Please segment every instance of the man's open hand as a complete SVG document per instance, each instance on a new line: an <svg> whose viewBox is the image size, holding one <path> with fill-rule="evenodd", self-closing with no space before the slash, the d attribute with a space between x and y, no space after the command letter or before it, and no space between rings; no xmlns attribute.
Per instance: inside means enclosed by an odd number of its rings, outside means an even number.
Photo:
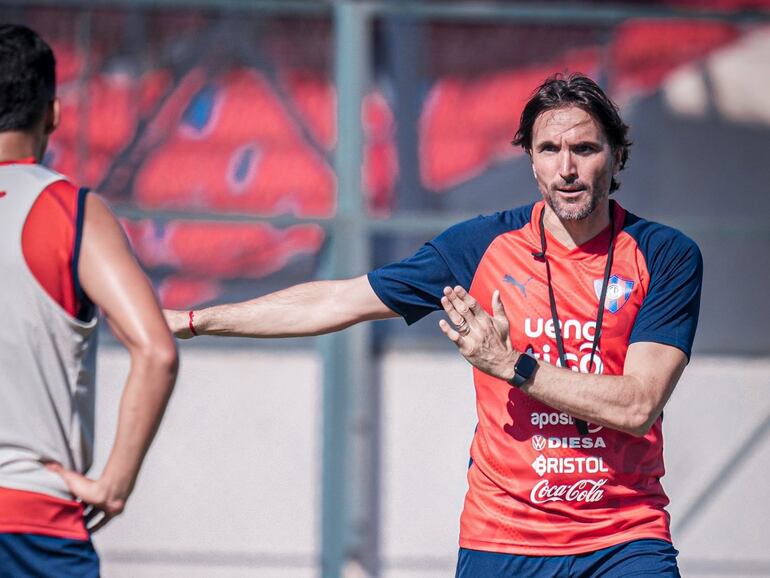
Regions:
<svg viewBox="0 0 770 578"><path fill-rule="evenodd" d="M492 305L493 316L489 315L467 291L458 285L456 288L445 287L441 303L452 325L442 319L439 325L444 334L455 344L462 355L475 367L488 374L501 379L508 380L514 376L514 366L519 354L511 345L509 333L509 323L498 291L493 292Z"/></svg>

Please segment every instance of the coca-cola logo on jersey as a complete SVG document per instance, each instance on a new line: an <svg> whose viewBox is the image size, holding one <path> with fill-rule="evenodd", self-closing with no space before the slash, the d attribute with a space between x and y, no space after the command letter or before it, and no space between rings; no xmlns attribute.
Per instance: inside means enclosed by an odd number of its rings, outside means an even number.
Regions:
<svg viewBox="0 0 770 578"><path fill-rule="evenodd" d="M548 478L540 481L531 489L530 500L533 504L541 504L551 502L576 502L591 503L600 501L604 494L603 486L607 483L607 479L593 480L587 479L583 479L570 484L557 484L551 485Z"/></svg>

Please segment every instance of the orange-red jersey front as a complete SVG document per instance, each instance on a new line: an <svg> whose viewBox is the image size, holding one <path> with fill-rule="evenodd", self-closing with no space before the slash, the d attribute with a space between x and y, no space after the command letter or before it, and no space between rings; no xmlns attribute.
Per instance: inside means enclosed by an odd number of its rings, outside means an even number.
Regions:
<svg viewBox="0 0 770 578"><path fill-rule="evenodd" d="M537 401L503 381L473 369L478 422L472 444L467 493L461 520L460 547L502 553L545 556L579 554L642 538L670 540L667 498L659 480L664 474L661 416L645 436L637 437L590 423L587 435L581 435L572 417ZM622 375L628 345L635 342L655 342L677 347L689 356L698 319L703 262L696 244L676 230L634 216L613 202L615 231L606 230L583 245L570 250L545 231L551 279L568 366L574 371L588 372L610 236L615 234L615 246L604 306L602 330L592 370L607 375ZM443 287L461 285L489 312L493 290L499 289L510 323L512 344L520 351L531 349L536 357L560 366L550 305L545 262L536 256L541 249L539 228L544 202L455 225L422 248L414 256L369 273L370 284L383 302L410 324L439 308Z"/></svg>

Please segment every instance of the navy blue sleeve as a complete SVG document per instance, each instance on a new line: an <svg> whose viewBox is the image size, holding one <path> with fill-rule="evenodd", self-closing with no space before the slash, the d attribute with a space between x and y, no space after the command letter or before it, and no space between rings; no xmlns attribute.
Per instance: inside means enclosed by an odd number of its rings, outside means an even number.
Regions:
<svg viewBox="0 0 770 578"><path fill-rule="evenodd" d="M444 287L459 285L468 290L480 261L489 246L496 237L508 231L521 227L530 220L532 205L512 211L507 211L485 217L481 216L453 226L431 241L422 246L413 256L370 272L367 277L373 289L382 302L411 325L431 312L441 308L440 301Z"/></svg>
<svg viewBox="0 0 770 578"><path fill-rule="evenodd" d="M440 298L443 287L461 284L446 262L432 243L426 243L411 257L370 272L367 277L373 289L383 303L396 313L403 317L409 325L440 307Z"/></svg>
<svg viewBox="0 0 770 578"><path fill-rule="evenodd" d="M630 227L627 231L634 236L645 258L650 276L648 292L637 317L630 338L630 342L655 342L677 347L690 357L699 315L703 268L702 256L698 247L693 241L675 229L640 220L639 225Z"/></svg>
<svg viewBox="0 0 770 578"><path fill-rule="evenodd" d="M82 188L78 189L77 212L75 226L75 234L73 250L73 255L71 263L71 273L74 287L75 295L80 305L75 318L85 322L91 320L96 313L96 306L86 294L82 288L79 277L79 262L87 194L91 191L87 188Z"/></svg>

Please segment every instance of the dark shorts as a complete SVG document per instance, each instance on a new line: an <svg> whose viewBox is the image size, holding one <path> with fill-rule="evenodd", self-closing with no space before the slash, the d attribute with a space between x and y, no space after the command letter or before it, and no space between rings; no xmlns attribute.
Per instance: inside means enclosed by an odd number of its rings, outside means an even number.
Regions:
<svg viewBox="0 0 770 578"><path fill-rule="evenodd" d="M456 578L653 578L680 578L676 560L678 552L669 542L656 539L642 539L583 554L564 556L527 556L495 553L461 548L457 565Z"/></svg>
<svg viewBox="0 0 770 578"><path fill-rule="evenodd" d="M99 559L90 540L75 540L28 534L0 533L0 578L99 578Z"/></svg>

